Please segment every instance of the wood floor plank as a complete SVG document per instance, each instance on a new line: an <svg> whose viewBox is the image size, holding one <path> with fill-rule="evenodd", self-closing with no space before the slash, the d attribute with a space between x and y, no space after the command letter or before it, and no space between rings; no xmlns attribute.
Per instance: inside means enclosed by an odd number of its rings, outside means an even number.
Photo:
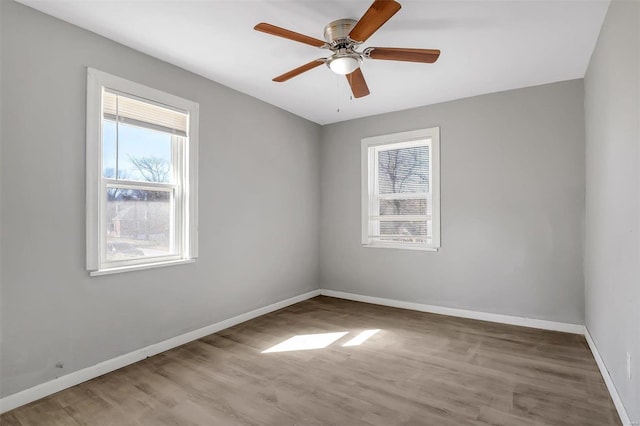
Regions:
<svg viewBox="0 0 640 426"><path fill-rule="evenodd" d="M404 310L319 296L195 341L45 398L0 416L0 423L7 426L52 425L425 425L449 426L474 425L531 426L557 425L596 426L619 425L619 419L596 364L582 336ZM322 348L276 352L264 352L295 336L306 336L307 343L324 336L335 339ZM380 330L358 346L344 345L364 330Z"/></svg>

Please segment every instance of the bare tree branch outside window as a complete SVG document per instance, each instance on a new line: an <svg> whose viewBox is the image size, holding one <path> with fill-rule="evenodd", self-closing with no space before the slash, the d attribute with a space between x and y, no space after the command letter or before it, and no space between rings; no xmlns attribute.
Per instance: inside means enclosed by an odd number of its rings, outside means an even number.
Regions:
<svg viewBox="0 0 640 426"><path fill-rule="evenodd" d="M171 168L170 164L167 160L155 156L137 157L129 156L129 159L147 182L168 182Z"/></svg>

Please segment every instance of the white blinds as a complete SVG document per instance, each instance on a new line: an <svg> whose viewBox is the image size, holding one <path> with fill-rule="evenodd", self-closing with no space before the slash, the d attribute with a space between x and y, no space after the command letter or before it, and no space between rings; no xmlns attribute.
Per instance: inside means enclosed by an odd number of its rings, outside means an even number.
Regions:
<svg viewBox="0 0 640 426"><path fill-rule="evenodd" d="M398 144L383 145L372 147L374 164L369 164L370 179L374 181L370 195L368 239L391 243L426 244L431 240L432 204L430 189L430 140L416 142L409 146Z"/></svg>
<svg viewBox="0 0 640 426"><path fill-rule="evenodd" d="M169 133L182 136L187 136L188 118L188 114L160 106L156 104L140 100L117 93L103 90L103 110L104 118L118 121Z"/></svg>

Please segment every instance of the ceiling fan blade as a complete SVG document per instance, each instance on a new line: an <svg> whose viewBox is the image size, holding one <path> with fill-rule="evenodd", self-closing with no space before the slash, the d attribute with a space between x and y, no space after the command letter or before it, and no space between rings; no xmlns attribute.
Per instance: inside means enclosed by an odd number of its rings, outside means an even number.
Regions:
<svg viewBox="0 0 640 426"><path fill-rule="evenodd" d="M353 40L359 42L364 42L372 35L386 22L396 13L400 10L401 6L400 4L393 0L375 0L373 3L353 28L350 32L349 37Z"/></svg>
<svg viewBox="0 0 640 426"><path fill-rule="evenodd" d="M263 32L269 34L281 37L302 43L317 47L322 47L326 44L324 41L311 37L289 30L266 23L258 23L254 28L255 30Z"/></svg>
<svg viewBox="0 0 640 426"><path fill-rule="evenodd" d="M288 80L325 63L325 59L317 59L292 70L275 78L271 81L278 82L283 82Z"/></svg>
<svg viewBox="0 0 640 426"><path fill-rule="evenodd" d="M358 98L366 96L370 94L369 90L361 70L362 69L358 68L351 73L346 75L346 77L351 87L354 97Z"/></svg>
<svg viewBox="0 0 640 426"><path fill-rule="evenodd" d="M434 63L439 58L440 50L432 49L397 48L390 48L370 47L364 50L365 56L366 56L372 59L402 61L428 63Z"/></svg>

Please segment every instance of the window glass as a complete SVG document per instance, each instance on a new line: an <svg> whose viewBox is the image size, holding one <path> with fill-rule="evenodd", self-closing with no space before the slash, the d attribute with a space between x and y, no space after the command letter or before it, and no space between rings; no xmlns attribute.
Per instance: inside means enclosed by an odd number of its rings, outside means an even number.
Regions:
<svg viewBox="0 0 640 426"><path fill-rule="evenodd" d="M168 183L173 181L171 165L172 161L172 135L158 131L105 119L103 123L103 177L114 179L117 171L117 179L127 180Z"/></svg>
<svg viewBox="0 0 640 426"><path fill-rule="evenodd" d="M379 213L381 216L388 215L423 215L428 214L427 203L429 202L425 199L379 199Z"/></svg>
<svg viewBox="0 0 640 426"><path fill-rule="evenodd" d="M102 157L103 161L103 178L115 178L116 174L116 154L117 150L116 129L116 122L108 120L103 120L102 132L103 144L103 153Z"/></svg>
<svg viewBox="0 0 640 426"><path fill-rule="evenodd" d="M121 179L152 182L161 182L166 183L172 181L171 171L172 155L172 135L169 134L127 124L119 123L118 128L118 178Z"/></svg>
<svg viewBox="0 0 640 426"><path fill-rule="evenodd" d="M384 221L380 223L380 241L389 241L409 243L423 243L427 241L428 237L428 225L426 221Z"/></svg>
<svg viewBox="0 0 640 426"><path fill-rule="evenodd" d="M106 261L117 261L145 257L165 256L175 253L175 249L173 245L172 198L171 192L165 191L153 191L113 187L107 189L107 196L106 217L107 221L106 238Z"/></svg>
<svg viewBox="0 0 640 426"><path fill-rule="evenodd" d="M429 150L427 146L421 146L409 148L382 150L378 151L378 162L379 190L380 194L427 192L429 191Z"/></svg>

